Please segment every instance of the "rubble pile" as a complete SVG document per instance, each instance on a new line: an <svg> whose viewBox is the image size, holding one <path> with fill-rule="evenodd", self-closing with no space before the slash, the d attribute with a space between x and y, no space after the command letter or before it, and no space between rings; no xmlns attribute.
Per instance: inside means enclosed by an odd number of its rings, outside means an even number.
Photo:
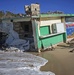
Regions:
<svg viewBox="0 0 74 75"><path fill-rule="evenodd" d="M6 45L6 50L11 50L14 51L12 50L16 51L14 50L20 51L18 50L24 51L28 51L30 47L30 45L29 40L24 40L19 38L19 36L17 32L13 30L13 24L11 23L3 23L1 24L0 25L0 32L4 32L4 33L8 34L6 38L6 40L4 44L5 47Z"/></svg>
<svg viewBox="0 0 74 75"><path fill-rule="evenodd" d="M73 49L68 52L74 52L74 38L71 39L66 43Z"/></svg>
<svg viewBox="0 0 74 75"><path fill-rule="evenodd" d="M67 42L67 43L70 47L74 48L74 38L70 38L72 39L68 39Z"/></svg>

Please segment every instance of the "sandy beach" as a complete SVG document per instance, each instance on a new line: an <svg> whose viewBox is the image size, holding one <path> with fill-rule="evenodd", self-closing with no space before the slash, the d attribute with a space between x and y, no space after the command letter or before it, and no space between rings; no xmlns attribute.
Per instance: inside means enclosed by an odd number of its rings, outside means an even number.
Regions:
<svg viewBox="0 0 74 75"><path fill-rule="evenodd" d="M10 52L12 53L8 52L0 52L0 71L1 75L9 75L7 74L11 75L13 74L18 75L20 74L25 75L23 74L28 75L30 74L33 75L50 75L48 74L52 73L51 75L74 75L74 52L69 52L74 48L73 46L71 47L70 45L62 43L62 44L59 45L55 47L55 50L51 51L45 51L40 53L36 52L29 52L27 53L23 52L25 53L12 52L14 53ZM40 67L40 71L39 69ZM31 54L28 54L29 53ZM33 54L35 55L32 55ZM5 69L6 68L8 69ZM8 70L9 69L11 70ZM26 71L26 74L25 73Z"/></svg>
<svg viewBox="0 0 74 75"><path fill-rule="evenodd" d="M73 48L66 44L62 44L58 46L57 46L54 51L46 51L41 53L40 56L48 60L48 62L45 66L41 67L41 70L44 71L51 71L55 73L55 75L74 75L74 52L68 52L73 49Z"/></svg>

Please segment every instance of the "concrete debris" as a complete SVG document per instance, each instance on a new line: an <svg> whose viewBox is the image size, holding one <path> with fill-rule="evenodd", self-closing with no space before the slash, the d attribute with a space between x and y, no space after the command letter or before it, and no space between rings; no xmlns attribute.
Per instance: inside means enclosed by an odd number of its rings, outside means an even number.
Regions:
<svg viewBox="0 0 74 75"><path fill-rule="evenodd" d="M67 44L72 48L73 48L73 49L69 51L69 52L73 53L74 51L74 38L71 38L67 40Z"/></svg>
<svg viewBox="0 0 74 75"><path fill-rule="evenodd" d="M20 52L20 50L18 48L14 47L13 47L6 48L6 51L15 52Z"/></svg>
<svg viewBox="0 0 74 75"><path fill-rule="evenodd" d="M74 45L74 38L70 40L69 43L69 44Z"/></svg>
<svg viewBox="0 0 74 75"><path fill-rule="evenodd" d="M68 39L67 40L67 44L74 44L74 38L70 38Z"/></svg>
<svg viewBox="0 0 74 75"><path fill-rule="evenodd" d="M19 49L23 51L25 51L29 50L30 47L29 40L24 40L19 38L19 34L15 31L13 29L13 24L11 23L3 23L1 24L0 25L0 31L3 32L7 33L8 34L7 38L5 42L5 44L9 49L7 50L11 49L9 50L19 50Z"/></svg>
<svg viewBox="0 0 74 75"><path fill-rule="evenodd" d="M30 51L37 51L35 49L34 42L30 43Z"/></svg>
<svg viewBox="0 0 74 75"><path fill-rule="evenodd" d="M71 50L69 52L73 53L71 52L74 52L74 49Z"/></svg>

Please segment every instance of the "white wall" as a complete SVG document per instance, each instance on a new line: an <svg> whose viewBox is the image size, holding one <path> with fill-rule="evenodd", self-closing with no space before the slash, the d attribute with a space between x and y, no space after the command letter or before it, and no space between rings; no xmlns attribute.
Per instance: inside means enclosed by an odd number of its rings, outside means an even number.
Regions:
<svg viewBox="0 0 74 75"><path fill-rule="evenodd" d="M61 23L61 19L54 19L56 20L52 20L42 21L40 22L40 26L53 25L51 24L57 23Z"/></svg>
<svg viewBox="0 0 74 75"><path fill-rule="evenodd" d="M51 25L55 23L61 23L61 18L59 19L55 19L51 20L39 21L41 22L37 21L39 26L37 27L44 26L50 26L50 30L52 34L52 32ZM40 34L40 29L38 28L39 36Z"/></svg>

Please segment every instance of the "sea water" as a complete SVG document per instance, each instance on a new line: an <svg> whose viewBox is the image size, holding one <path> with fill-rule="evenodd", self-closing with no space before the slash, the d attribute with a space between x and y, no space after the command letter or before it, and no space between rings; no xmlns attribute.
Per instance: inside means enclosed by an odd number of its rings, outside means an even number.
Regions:
<svg viewBox="0 0 74 75"><path fill-rule="evenodd" d="M5 53L0 53L0 58L1 56L0 61L0 75L56 75L52 72L48 71L49 72L40 71L40 67L45 65L45 64L49 61L41 57L33 55L33 54L28 53L14 52L9 53L11 52L3 52Z"/></svg>

